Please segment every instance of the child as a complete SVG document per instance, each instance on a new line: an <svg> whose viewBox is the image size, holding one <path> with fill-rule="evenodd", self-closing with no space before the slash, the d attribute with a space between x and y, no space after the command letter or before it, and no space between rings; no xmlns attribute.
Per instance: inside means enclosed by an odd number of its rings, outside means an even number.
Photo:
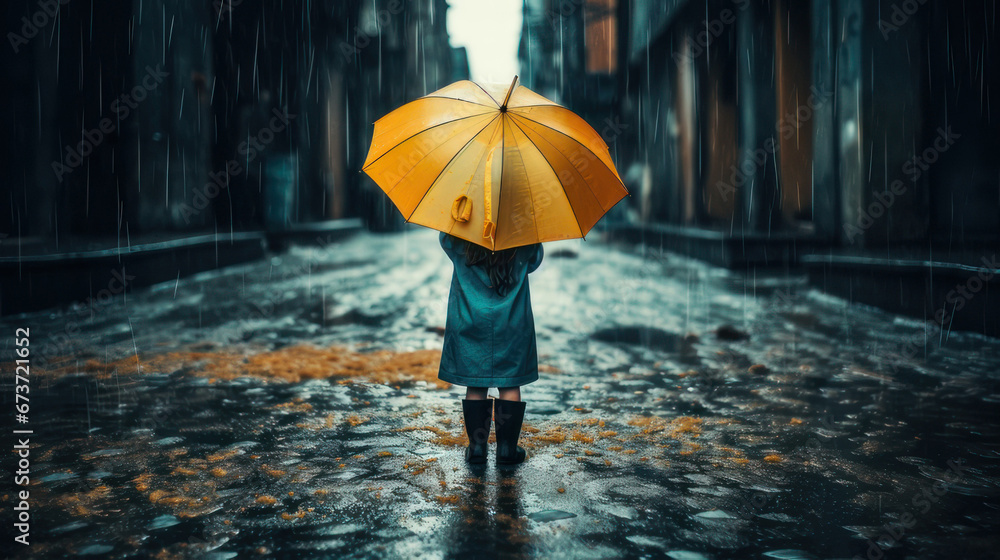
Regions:
<svg viewBox="0 0 1000 560"><path fill-rule="evenodd" d="M543 256L542 245L538 244L495 252L441 232L440 243L454 265L439 377L443 381L467 387L466 397L462 402L466 429L470 442L464 456L469 463L480 464L485 462L492 417L496 418L497 464L519 464L527 457L524 449L517 445L526 405L520 399L520 387L538 379L536 342L527 275L538 268ZM489 387L498 387L500 397L495 400L495 411L487 397Z"/></svg>

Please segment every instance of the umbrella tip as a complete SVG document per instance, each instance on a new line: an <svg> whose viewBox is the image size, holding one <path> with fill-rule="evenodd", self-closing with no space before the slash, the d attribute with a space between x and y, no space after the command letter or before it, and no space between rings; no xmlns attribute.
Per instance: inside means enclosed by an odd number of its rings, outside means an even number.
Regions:
<svg viewBox="0 0 1000 560"><path fill-rule="evenodd" d="M515 89L519 76L515 74L514 78L504 100L500 108L501 112L506 112L507 106L513 91Z"/></svg>

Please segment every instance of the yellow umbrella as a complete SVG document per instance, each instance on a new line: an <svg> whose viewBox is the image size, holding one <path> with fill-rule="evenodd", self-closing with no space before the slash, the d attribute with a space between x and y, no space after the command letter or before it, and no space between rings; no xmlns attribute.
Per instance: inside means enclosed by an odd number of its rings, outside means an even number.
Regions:
<svg viewBox="0 0 1000 560"><path fill-rule="evenodd" d="M508 88L483 86L470 81L457 82L396 109L375 123L373 140L363 170L382 188L407 221L439 230L495 251L542 242L584 237L606 212L628 194L612 161L606 144L597 132L573 112L518 84L517 76Z"/></svg>

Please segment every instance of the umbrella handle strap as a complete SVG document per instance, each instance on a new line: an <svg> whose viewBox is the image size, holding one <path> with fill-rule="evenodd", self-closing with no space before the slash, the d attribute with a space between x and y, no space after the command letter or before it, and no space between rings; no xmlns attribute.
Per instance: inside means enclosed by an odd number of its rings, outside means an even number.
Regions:
<svg viewBox="0 0 1000 560"><path fill-rule="evenodd" d="M453 219L457 222L464 223L470 220L472 212L472 200L465 195L460 195L453 203L451 214Z"/></svg>

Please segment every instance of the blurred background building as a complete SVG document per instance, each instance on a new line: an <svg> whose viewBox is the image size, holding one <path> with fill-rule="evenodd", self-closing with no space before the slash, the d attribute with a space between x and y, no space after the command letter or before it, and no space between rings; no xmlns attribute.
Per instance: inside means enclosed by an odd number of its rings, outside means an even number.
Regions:
<svg viewBox="0 0 1000 560"><path fill-rule="evenodd" d="M49 0L14 0L3 5L7 42L0 54L5 82L0 94L4 126L0 148L6 173L0 184L0 231L8 236L0 248L2 314L87 298L106 284L115 266L136 270L136 286L259 256L266 246L280 246L290 237L314 238L328 220L363 219L376 229L395 228L403 222L382 192L360 172L375 120L399 105L468 75L466 52L449 46L445 0L325 0L291 4L266 0L110 0L102 3ZM337 231L346 224L342 221L325 228Z"/></svg>
<svg viewBox="0 0 1000 560"><path fill-rule="evenodd" d="M930 319L938 309L956 307L947 294L995 264L1000 240L1000 144L996 107L1000 106L1000 68L995 3L988 0L952 2L929 0L663 0L527 0L519 55L526 84L584 114L608 142L631 194L625 214L604 223L619 237L645 242L735 268L804 266L815 285L847 298ZM1000 333L996 276L978 296L963 302L953 317L953 327Z"/></svg>

